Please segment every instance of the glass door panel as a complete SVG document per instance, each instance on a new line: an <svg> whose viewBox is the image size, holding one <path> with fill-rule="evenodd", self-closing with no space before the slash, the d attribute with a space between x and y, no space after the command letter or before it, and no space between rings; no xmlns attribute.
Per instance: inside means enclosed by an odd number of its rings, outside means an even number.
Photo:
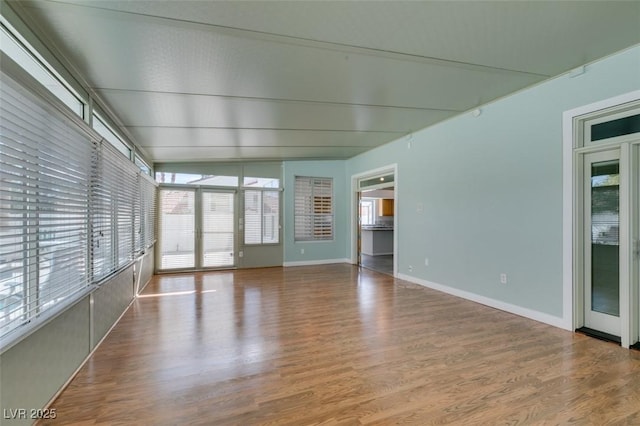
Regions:
<svg viewBox="0 0 640 426"><path fill-rule="evenodd" d="M213 267L235 266L235 234L234 230L235 216L235 194L230 192L217 192L204 190L202 194L201 210L202 214L202 251L201 266L206 268Z"/></svg>
<svg viewBox="0 0 640 426"><path fill-rule="evenodd" d="M195 190L182 190L162 188L159 193L160 212L159 217L159 246L160 270L195 268Z"/></svg>
<svg viewBox="0 0 640 426"><path fill-rule="evenodd" d="M585 326L589 328L617 336L620 336L620 303L619 299L620 285L619 213L620 197L619 190L620 184L619 161L617 152L606 152L587 155L585 159L585 170L588 174L585 186Z"/></svg>

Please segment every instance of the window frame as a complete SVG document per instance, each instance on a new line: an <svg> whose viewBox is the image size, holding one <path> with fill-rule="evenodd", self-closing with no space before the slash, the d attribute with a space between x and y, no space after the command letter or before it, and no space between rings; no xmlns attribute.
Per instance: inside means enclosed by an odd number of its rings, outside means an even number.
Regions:
<svg viewBox="0 0 640 426"><path fill-rule="evenodd" d="M282 227L281 220L281 190L278 188L255 188L249 187L243 189L243 242L243 246L268 246L279 245L282 239L280 233ZM259 209L258 215L260 218L259 230L260 242L247 242L247 197L246 199L248 193L254 193L259 194L259 199L258 203ZM278 220L274 226L274 233L277 237L277 241L269 241L265 242L265 218L266 218L264 210L265 198L265 193L271 193L276 194L277 202L277 210L274 217Z"/></svg>
<svg viewBox="0 0 640 426"><path fill-rule="evenodd" d="M601 147L611 145L617 145L621 143L632 141L636 139L638 132L605 138L592 141L591 130L593 126L640 114L640 100L630 102L618 108L607 108L590 114L582 120L581 127L582 136L580 139L580 144L575 148L585 148Z"/></svg>
<svg viewBox="0 0 640 426"><path fill-rule="evenodd" d="M56 69L23 37L12 26L1 14L0 17L0 33L4 33L11 43L21 51L20 55L23 58L17 58L2 50L5 55L9 57L27 74L34 79L70 111L81 119L86 121L88 107L87 96L80 95L68 81L60 75ZM44 79L48 80L54 84L58 90L64 90L64 97L56 90L52 90ZM32 68L36 69L45 74L39 76L35 75ZM71 99L75 100L73 104L69 103Z"/></svg>

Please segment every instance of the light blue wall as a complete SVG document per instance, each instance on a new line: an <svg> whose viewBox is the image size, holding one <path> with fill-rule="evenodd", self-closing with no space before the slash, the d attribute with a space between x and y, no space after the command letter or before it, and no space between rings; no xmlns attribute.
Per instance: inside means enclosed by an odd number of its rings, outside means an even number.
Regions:
<svg viewBox="0 0 640 426"><path fill-rule="evenodd" d="M345 161L289 161L284 163L284 191L283 196L284 204L284 264L294 262L311 262L327 260L343 259L347 258L348 220L348 192L346 186ZM333 241L313 242L294 242L294 198L295 176L302 176L325 177L333 178L335 220L334 237ZM304 255L300 252L304 248Z"/></svg>
<svg viewBox="0 0 640 426"><path fill-rule="evenodd" d="M640 89L640 45L586 67L586 73L574 78L564 75L486 106L478 118L465 114L415 133L409 149L407 137L348 160L346 164L347 177L392 163L398 163L397 204L399 243L399 273L559 317L562 313L562 117L564 111L607 98ZM508 285L499 284L500 273L507 273ZM417 209L419 202L425 207L421 213ZM425 266L425 257L429 257L429 266Z"/></svg>

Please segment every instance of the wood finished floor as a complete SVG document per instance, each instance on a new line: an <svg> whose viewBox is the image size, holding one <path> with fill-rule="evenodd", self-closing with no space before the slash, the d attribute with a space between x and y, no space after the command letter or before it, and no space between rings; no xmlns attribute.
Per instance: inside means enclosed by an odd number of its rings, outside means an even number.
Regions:
<svg viewBox="0 0 640 426"><path fill-rule="evenodd" d="M393 275L394 261L393 255L386 255L370 256L365 254L361 254L361 265L368 269L387 274Z"/></svg>
<svg viewBox="0 0 640 426"><path fill-rule="evenodd" d="M60 397L50 406L58 411L54 424L242 425L479 424L483 425L512 424L640 424L640 352L627 350L610 343L569 332L349 265L326 265L314 267L279 268L156 276Z"/></svg>

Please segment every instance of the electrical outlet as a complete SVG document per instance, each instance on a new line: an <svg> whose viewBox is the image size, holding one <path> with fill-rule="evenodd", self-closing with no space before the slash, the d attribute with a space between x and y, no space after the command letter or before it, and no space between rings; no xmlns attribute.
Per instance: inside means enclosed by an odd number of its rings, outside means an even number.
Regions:
<svg viewBox="0 0 640 426"><path fill-rule="evenodd" d="M507 284L507 274L505 273L501 273L500 276L500 283L503 284Z"/></svg>
<svg viewBox="0 0 640 426"><path fill-rule="evenodd" d="M427 258L426 257L424 262L425 266L429 266L429 259Z"/></svg>
<svg viewBox="0 0 640 426"><path fill-rule="evenodd" d="M408 267L408 271L411 272L412 272L413 268L412 265L409 265Z"/></svg>
<svg viewBox="0 0 640 426"><path fill-rule="evenodd" d="M301 254L304 254L305 252L304 248L301 248L300 251Z"/></svg>

